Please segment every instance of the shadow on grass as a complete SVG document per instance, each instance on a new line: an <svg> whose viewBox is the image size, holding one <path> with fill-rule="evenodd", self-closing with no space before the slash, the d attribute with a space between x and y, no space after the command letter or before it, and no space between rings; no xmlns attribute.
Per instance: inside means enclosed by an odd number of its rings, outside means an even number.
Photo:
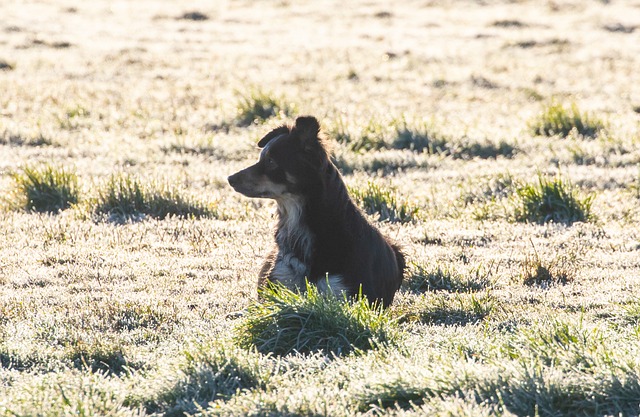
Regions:
<svg viewBox="0 0 640 417"><path fill-rule="evenodd" d="M398 317L398 323L420 323L432 325L457 326L479 323L492 313L498 306L497 300L489 294L457 293L432 293L423 295L404 305L397 305L393 311L393 315Z"/></svg>

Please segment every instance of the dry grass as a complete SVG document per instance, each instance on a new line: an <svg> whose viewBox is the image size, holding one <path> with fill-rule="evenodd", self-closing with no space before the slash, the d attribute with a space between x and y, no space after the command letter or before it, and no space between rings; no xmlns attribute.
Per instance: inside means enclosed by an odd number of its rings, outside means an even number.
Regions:
<svg viewBox="0 0 640 417"><path fill-rule="evenodd" d="M0 3L0 236L0 416L29 415L356 415L511 416L638 415L640 392L639 310L640 272L640 126L638 122L640 42L635 2L518 1L296 2L201 2L97 0L77 3L45 2ZM375 223L403 247L411 266L407 281L387 313L399 342L350 353L355 336L335 331L327 340L310 342L305 357L237 347L236 327L261 315L254 309L238 315L256 300L256 274L273 241L273 202L246 199L230 190L225 177L257 159L256 141L273 126L290 121L299 113L319 116L332 140L335 159L351 189L360 190ZM67 182L79 198L49 212L37 211L26 190L50 191ZM328 318L345 307L302 297L278 303L281 312L312 304ZM543 203L545 194L566 206L587 208L584 217L554 217ZM22 168L47 168L76 175L78 181L51 173L51 182L30 181ZM100 201L107 219L121 209L124 221L104 222L91 215ZM344 336L342 356L325 354L321 348ZM307 336L299 322L287 330L288 343ZM524 221L513 222L517 206ZM120 172L128 178L117 191ZM298 310L286 317L304 317Z"/></svg>

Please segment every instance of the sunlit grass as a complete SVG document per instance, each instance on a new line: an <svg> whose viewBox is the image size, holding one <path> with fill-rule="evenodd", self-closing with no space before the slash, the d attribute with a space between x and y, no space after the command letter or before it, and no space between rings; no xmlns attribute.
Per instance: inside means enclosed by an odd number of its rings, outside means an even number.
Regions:
<svg viewBox="0 0 640 417"><path fill-rule="evenodd" d="M407 286L412 292L421 293L431 291L465 292L474 291L478 291L488 286L489 282L486 276L481 275L479 270L473 275L466 276L456 270L450 266L445 266L439 265L429 266L422 264L415 264L410 268L411 274L407 280Z"/></svg>
<svg viewBox="0 0 640 417"><path fill-rule="evenodd" d="M558 135L562 137L567 137L573 131L585 137L594 137L605 128L605 123L595 116L580 111L577 105L573 103L568 110L561 103L553 103L543 109L539 116L530 123L530 127L533 134L543 136L551 136Z"/></svg>
<svg viewBox="0 0 640 417"><path fill-rule="evenodd" d="M546 287L557 284L566 284L574 281L577 274L577 260L575 254L569 253L561 253L554 256L546 257L539 255L534 247L533 253L527 255L525 261L523 262L520 276L524 284L530 286L534 285Z"/></svg>
<svg viewBox="0 0 640 417"><path fill-rule="evenodd" d="M46 165L41 167L31 166L24 167L20 172L12 174L15 182L15 191L9 201L10 206L31 211L55 213L70 207L78 202L80 192L79 181L76 173L67 169Z"/></svg>
<svg viewBox="0 0 640 417"><path fill-rule="evenodd" d="M277 96L272 93L252 88L246 93L239 92L238 97L236 123L239 126L247 126L254 124L262 123L271 118L276 116L285 117L292 117L296 109L294 105L285 101L282 97Z"/></svg>
<svg viewBox="0 0 640 417"><path fill-rule="evenodd" d="M384 221L404 223L416 221L419 215L419 208L411 204L397 195L397 193L392 190L379 185L374 182L370 181L365 188L351 188L350 193L356 202L363 208L366 213L376 216L379 221Z"/></svg>
<svg viewBox="0 0 640 417"><path fill-rule="evenodd" d="M187 3L129 2L104 9L91 3L36 2L0 3L0 21L0 199L4 209L0 213L0 414L6 416L447 416L634 416L640 414L640 305L638 301L640 196L639 98L633 92L638 58L624 47L633 44L633 2L554 0L541 6L535 2L418 2L353 1L344 13L329 13L326 3L281 1ZM300 115L317 116L346 184L360 192L358 204L384 236L402 248L408 263L402 286L380 320L374 307L360 310L340 297L311 301L309 292L278 303L257 293L258 274L275 247L276 201L245 198L232 190L226 177L256 162L258 139L275 125L290 124ZM65 209L41 212L29 207L14 178L26 166L39 170L47 165L77 174L78 201ZM250 321L264 323L261 342L237 330ZM285 160L314 177L308 158ZM307 253L283 254L295 269ZM563 105L537 118L555 98ZM537 172L556 186L541 186ZM567 32L579 11L581 23ZM291 223L304 237L305 226Z"/></svg>
<svg viewBox="0 0 640 417"><path fill-rule="evenodd" d="M285 355L296 352L301 353L322 352L326 354L347 354L355 350L368 350L383 344L396 344L398 340L397 330L395 324L380 306L371 306L364 296L349 301L331 294L323 295L312 285L308 285L304 293L293 292L281 286L272 285L261 290L262 301L251 304L236 331L235 340L238 345L247 348L254 348L263 353L273 353L279 355Z"/></svg>
<svg viewBox="0 0 640 417"><path fill-rule="evenodd" d="M419 297L414 303L407 306L400 306L393 313L400 315L400 321L405 322L431 324L435 325L460 326L479 323L493 312L498 306L497 300L490 293L454 293L441 292L433 294L425 294Z"/></svg>

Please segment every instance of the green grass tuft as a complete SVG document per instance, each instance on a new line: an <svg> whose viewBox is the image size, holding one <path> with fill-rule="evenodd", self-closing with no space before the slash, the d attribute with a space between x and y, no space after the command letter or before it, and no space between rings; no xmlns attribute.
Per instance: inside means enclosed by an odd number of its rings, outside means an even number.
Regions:
<svg viewBox="0 0 640 417"><path fill-rule="evenodd" d="M593 220L594 216L591 211L593 195L583 198L579 197L577 190L569 183L559 178L551 180L539 174L537 184L526 184L516 189L515 199L514 218L516 222L528 222L542 224L549 222L561 223L570 225L576 222L585 222Z"/></svg>
<svg viewBox="0 0 640 417"><path fill-rule="evenodd" d="M25 134L12 132L6 129L4 129L0 134L0 145L27 146L31 146L36 147L40 146L53 145L53 142L48 138L44 136L41 132L34 134Z"/></svg>
<svg viewBox="0 0 640 417"><path fill-rule="evenodd" d="M384 221L404 223L417 221L419 213L419 208L410 204L409 202L400 200L396 195L394 191L380 186L373 182L369 181L366 188L350 188L350 194L354 199L364 210L368 214L373 215L377 215L379 221Z"/></svg>
<svg viewBox="0 0 640 417"><path fill-rule="evenodd" d="M386 121L376 118L372 118L362 127L357 135L352 133L344 119L340 118L330 127L329 134L339 142L345 144L350 150L363 153L370 151L395 149L400 150L409 150L420 153L424 152L430 154L439 153L446 149L447 139L435 130L433 123L421 121L408 122L405 116Z"/></svg>
<svg viewBox="0 0 640 417"><path fill-rule="evenodd" d="M106 373L120 375L126 372L128 364L125 354L119 346L112 342L102 342L86 343L79 341L73 346L69 346L66 356L72 363L74 367L80 370L87 369L92 372L100 371Z"/></svg>
<svg viewBox="0 0 640 417"><path fill-rule="evenodd" d="M352 140L353 136L349 128L346 118L340 116L331 123L327 125L326 130L328 136L340 143L348 145Z"/></svg>
<svg viewBox="0 0 640 417"><path fill-rule="evenodd" d="M240 346L246 348L256 348L259 352L285 355L296 352L305 354L315 352L338 355L347 354L354 351L365 351L383 344L397 344L398 336L395 323L380 306L371 306L365 297L357 297L353 300L340 299L332 294L322 295L315 286L308 284L306 292L301 294L276 285L271 285L261 290L262 301L250 305L244 320L236 329L235 342Z"/></svg>
<svg viewBox="0 0 640 417"><path fill-rule="evenodd" d="M530 127L534 135L547 136L551 136L558 135L562 137L568 137L573 130L578 134L584 137L594 137L606 127L603 121L589 114L580 112L575 102L571 105L570 109L566 109L562 104L556 103L552 103L544 109L538 117L530 123Z"/></svg>
<svg viewBox="0 0 640 417"><path fill-rule="evenodd" d="M413 264L411 275L407 281L408 288L412 291L418 293L433 291L463 292L478 291L487 287L489 283L485 276L482 276L478 269L476 276L465 277L452 268L439 266L432 268L428 268L423 265L417 264Z"/></svg>
<svg viewBox="0 0 640 417"><path fill-rule="evenodd" d="M388 382L368 385L366 392L360 395L359 399L361 403L359 411L363 412L368 411L374 407L378 410L390 409L398 409L409 410L416 406L424 404L426 399L430 397L432 393L430 389L409 382L399 378ZM380 412L372 415L384 414Z"/></svg>
<svg viewBox="0 0 640 417"><path fill-rule="evenodd" d="M57 116L58 124L61 129L70 130L74 130L79 128L87 123L87 119L91 116L91 112L83 106L78 104L74 106L67 108L62 116Z"/></svg>
<svg viewBox="0 0 640 417"><path fill-rule="evenodd" d="M79 197L79 183L77 175L71 171L47 165L41 168L31 167L25 167L21 172L12 174L16 187L9 205L18 208L30 211L56 213L78 203Z"/></svg>
<svg viewBox="0 0 640 417"><path fill-rule="evenodd" d="M128 302L117 302L111 304L105 311L109 316L109 322L114 331L130 331L138 329L149 329L158 332L164 328L173 324L174 317L171 314L151 305Z"/></svg>
<svg viewBox="0 0 640 417"><path fill-rule="evenodd" d="M84 107L80 105L78 105L71 107L67 108L65 114L67 118L88 117L90 116L90 111Z"/></svg>
<svg viewBox="0 0 640 417"><path fill-rule="evenodd" d="M198 11L189 11L191 12L186 12L179 16L178 19L196 21L204 21L209 19L208 15Z"/></svg>
<svg viewBox="0 0 640 417"><path fill-rule="evenodd" d="M416 121L410 124L404 116L392 122L395 128L395 137L390 147L396 149L408 149L418 152L425 152L429 154L434 154L443 152L448 147L448 139L444 136L435 130L433 123L422 121Z"/></svg>
<svg viewBox="0 0 640 417"><path fill-rule="evenodd" d="M467 160L475 158L484 159L495 159L500 156L507 158L512 158L517 151L516 146L504 141L497 142L487 141L480 142L476 141L463 141L462 143L455 145L450 145L448 152L455 158Z"/></svg>
<svg viewBox="0 0 640 417"><path fill-rule="evenodd" d="M440 132L433 121L417 119L408 119L404 115L388 120L372 118L361 128L359 134L354 134L345 120L341 117L330 126L328 131L330 136L334 138L348 149L359 154L366 155L374 151L409 151L418 154L451 156L456 159L466 159L479 158L483 159L496 158L500 156L511 158L516 152L516 147L504 141L497 142L485 141L472 141L465 138L455 141Z"/></svg>
<svg viewBox="0 0 640 417"><path fill-rule="evenodd" d="M255 89L251 89L249 93L245 95L241 94L237 106L236 125L243 127L262 123L271 118L276 116L285 117L291 117L295 112L295 106L286 102L283 98L274 96L274 94L265 92Z"/></svg>
<svg viewBox="0 0 640 417"><path fill-rule="evenodd" d="M93 208L93 214L100 216L107 216L109 220L119 222L138 219L148 216L152 218L163 219L169 216L175 216L187 218L213 217L217 216L216 210L211 206L183 195L175 189L170 187L165 184L151 183L146 184L128 175L121 174L112 176L100 191Z"/></svg>
<svg viewBox="0 0 640 417"><path fill-rule="evenodd" d="M626 321L631 324L636 326L640 325L640 297L636 297L624 304L623 309L623 316Z"/></svg>

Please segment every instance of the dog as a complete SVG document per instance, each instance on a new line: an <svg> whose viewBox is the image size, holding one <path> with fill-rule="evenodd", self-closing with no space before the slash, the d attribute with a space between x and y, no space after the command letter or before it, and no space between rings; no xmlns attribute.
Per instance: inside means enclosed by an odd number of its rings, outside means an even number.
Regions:
<svg viewBox="0 0 640 417"><path fill-rule="evenodd" d="M270 282L277 282L292 290L305 290L307 281L315 285L321 293L345 294L350 297L362 293L372 303L381 303L385 307L389 306L401 285L406 264L404 256L399 247L389 241L368 221L350 197L341 175L331 160L322 136L318 120L311 116L297 117L294 126L282 125L267 133L257 144L261 151L258 162L228 177L228 181L235 191L252 198L267 198L276 200L279 220L275 236L276 245L261 269L258 286L263 286Z"/></svg>

